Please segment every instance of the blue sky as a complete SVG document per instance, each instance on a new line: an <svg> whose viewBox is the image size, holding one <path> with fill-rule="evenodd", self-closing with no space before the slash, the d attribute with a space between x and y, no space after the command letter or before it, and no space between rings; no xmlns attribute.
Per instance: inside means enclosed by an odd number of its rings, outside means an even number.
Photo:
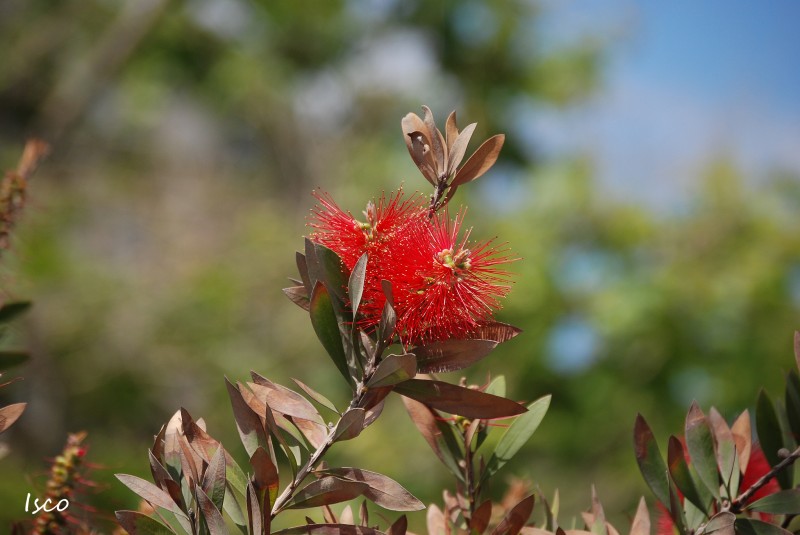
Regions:
<svg viewBox="0 0 800 535"><path fill-rule="evenodd" d="M667 205L692 189L698 173L713 155L730 155L756 181L771 169L786 169L800 173L800 2L785 0L758 2L742 0L680 0L658 1L608 0L601 2L549 1L544 27L558 40L566 41L592 34L613 36L602 91L588 103L570 111L543 111L535 122L536 135L550 153L569 152L577 148L595 156L600 178L613 194Z"/></svg>

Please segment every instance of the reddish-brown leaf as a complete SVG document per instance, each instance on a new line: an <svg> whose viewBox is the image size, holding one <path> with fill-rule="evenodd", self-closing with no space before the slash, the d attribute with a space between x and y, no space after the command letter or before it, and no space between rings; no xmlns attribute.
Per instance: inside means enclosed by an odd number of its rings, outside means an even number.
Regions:
<svg viewBox="0 0 800 535"><path fill-rule="evenodd" d="M4 431L14 424L24 411L27 404L25 403L16 403L0 408L0 433Z"/></svg>
<svg viewBox="0 0 800 535"><path fill-rule="evenodd" d="M348 440L355 438L360 434L364 427L365 413L364 409L358 408L349 410L342 416L337 425L333 435L333 442Z"/></svg>
<svg viewBox="0 0 800 535"><path fill-rule="evenodd" d="M160 522L138 511L131 511L123 510L115 512L116 519L121 527L130 535L174 535L173 531Z"/></svg>
<svg viewBox="0 0 800 535"><path fill-rule="evenodd" d="M520 328L501 322L492 322L480 326L474 331L472 333L471 337L477 339L493 340L499 344L507 341L519 335L522 331Z"/></svg>
<svg viewBox="0 0 800 535"><path fill-rule="evenodd" d="M180 513L180 509L169 494L148 481L135 476L124 474L115 474L115 477L138 496L150 504L176 513Z"/></svg>
<svg viewBox="0 0 800 535"><path fill-rule="evenodd" d="M485 500L474 512L470 521L470 532L480 535L485 531L489 524L491 518L492 508L491 500Z"/></svg>
<svg viewBox="0 0 800 535"><path fill-rule="evenodd" d="M414 511L424 509L424 504L416 498L396 481L382 474L357 468L348 467L328 468L324 473L348 480L366 483L369 488L363 492L364 497L389 510L402 511Z"/></svg>
<svg viewBox="0 0 800 535"><path fill-rule="evenodd" d="M492 419L512 416L526 412L526 408L520 404L508 399L475 390L454 385L440 381L433 381L413 379L397 385L394 390L402 395L424 403L438 410L471 418Z"/></svg>
<svg viewBox="0 0 800 535"><path fill-rule="evenodd" d="M225 522L221 513L217 507L201 488L198 485L195 489L195 497L208 527L210 535L229 535Z"/></svg>
<svg viewBox="0 0 800 535"><path fill-rule="evenodd" d="M386 533L386 535L405 535L407 531L407 520L406 515L401 515L389 528Z"/></svg>
<svg viewBox="0 0 800 535"><path fill-rule="evenodd" d="M446 144L447 142L448 151L452 152L452 146L457 138L459 133L457 126L456 112L454 109L449 115L446 122L445 128Z"/></svg>
<svg viewBox="0 0 800 535"><path fill-rule="evenodd" d="M279 484L279 473L269 454L260 446L250 458L250 463L254 471L254 480L256 491L268 490L269 504L271 506L277 495Z"/></svg>
<svg viewBox="0 0 800 535"><path fill-rule="evenodd" d="M511 509L500 523L492 532L493 535L517 535L528 520L532 512L534 504L534 495L531 495L520 502Z"/></svg>
<svg viewBox="0 0 800 535"><path fill-rule="evenodd" d="M307 289L303 286L294 286L292 287L282 288L284 293L291 301L304 310L310 311L310 302Z"/></svg>
<svg viewBox="0 0 800 535"><path fill-rule="evenodd" d="M383 535L385 534L375 529L359 526L343 524L328 523L326 524L310 524L289 528L275 532L271 535Z"/></svg>
<svg viewBox="0 0 800 535"><path fill-rule="evenodd" d="M412 351L416 358L418 373L434 373L456 371L467 367L479 361L489 354L499 343L492 340L470 339L452 339L434 342L424 346L415 347Z"/></svg>
<svg viewBox="0 0 800 535"><path fill-rule="evenodd" d="M476 126L476 123L472 123L467 126L457 137L450 148L449 158L447 172L448 177L454 173L464 157L468 144L472 136Z"/></svg>
<svg viewBox="0 0 800 535"><path fill-rule="evenodd" d="M378 364L377 368L367 384L370 388L391 386L412 378L417 374L417 360L414 354L407 353L400 355L391 354L386 357Z"/></svg>
<svg viewBox="0 0 800 535"><path fill-rule="evenodd" d="M459 186L476 179L481 176L493 166L497 159L502 148L505 138L504 134L498 134L488 139L472 154L463 167L459 169L451 185Z"/></svg>
<svg viewBox="0 0 800 535"><path fill-rule="evenodd" d="M289 416L300 418L307 420L323 423L323 420L312 404L304 397L298 393L281 385L275 384L252 371L251 373L255 382L246 384L261 402L266 404L273 410Z"/></svg>
<svg viewBox="0 0 800 535"><path fill-rule="evenodd" d="M327 476L312 482L296 493L288 503L288 508L305 508L318 507L338 503L352 499L362 495L370 487L365 483L342 479L334 476Z"/></svg>

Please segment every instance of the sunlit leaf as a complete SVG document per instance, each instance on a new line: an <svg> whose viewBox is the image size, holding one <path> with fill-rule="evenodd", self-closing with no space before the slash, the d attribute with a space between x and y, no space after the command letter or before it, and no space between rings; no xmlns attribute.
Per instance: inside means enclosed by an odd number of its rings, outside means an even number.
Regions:
<svg viewBox="0 0 800 535"><path fill-rule="evenodd" d="M504 134L498 134L485 141L469 158L462 168L458 170L452 184L454 186L458 186L474 180L480 177L493 166L497 159L504 143L505 138Z"/></svg>
<svg viewBox="0 0 800 535"><path fill-rule="evenodd" d="M396 385L395 391L400 394L424 403L438 410L471 418L487 419L508 417L526 412L525 407L513 401L474 390L439 381L412 379Z"/></svg>
<svg viewBox="0 0 800 535"><path fill-rule="evenodd" d="M322 473L353 481L366 483L368 487L363 493L364 497L386 509L397 511L417 511L425 508L424 504L415 497L397 482L385 475L363 469L347 467L325 469Z"/></svg>
<svg viewBox="0 0 800 535"><path fill-rule="evenodd" d="M481 477L481 481L484 481L493 475L513 457L528 441L538 428L549 408L551 396L547 395L529 404L527 412L515 418L500 438L491 456Z"/></svg>
<svg viewBox="0 0 800 535"><path fill-rule="evenodd" d="M352 499L362 495L370 487L365 483L343 479L333 476L327 476L310 483L305 487L296 493L288 503L287 508L305 508L318 507L338 503Z"/></svg>

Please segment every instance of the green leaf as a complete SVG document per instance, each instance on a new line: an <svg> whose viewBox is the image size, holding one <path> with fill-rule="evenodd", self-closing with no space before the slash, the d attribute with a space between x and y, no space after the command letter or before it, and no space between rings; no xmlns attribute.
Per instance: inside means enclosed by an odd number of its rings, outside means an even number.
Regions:
<svg viewBox="0 0 800 535"><path fill-rule="evenodd" d="M319 507L347 501L362 495L368 490L369 486L365 483L343 479L333 476L327 476L312 482L296 493L288 503L287 508L306 508Z"/></svg>
<svg viewBox="0 0 800 535"><path fill-rule="evenodd" d="M474 390L439 381L412 379L396 385L395 391L400 394L424 403L438 410L471 418L489 419L509 417L526 412L525 407L513 401Z"/></svg>
<svg viewBox="0 0 800 535"><path fill-rule="evenodd" d="M5 350L0 352L0 372L4 372L8 369L26 362L30 358L30 354L25 351Z"/></svg>
<svg viewBox="0 0 800 535"><path fill-rule="evenodd" d="M10 322L28 310L31 306L31 302L25 301L21 301L17 302L13 302L4 304L0 308L0 325Z"/></svg>
<svg viewBox="0 0 800 535"><path fill-rule="evenodd" d="M371 388L389 386L394 385L413 378L417 373L417 360L414 354L409 353L400 355L392 354L383 359L378 365L374 373L366 385Z"/></svg>
<svg viewBox="0 0 800 535"><path fill-rule="evenodd" d="M780 463L782 460L778 454L779 450L785 447L783 440L783 433L780 426L776 410L772 402L764 390L762 389L759 393L756 406L756 429L763 452L772 467ZM776 478L782 488L787 489L792 487L792 471L785 470L780 472Z"/></svg>
<svg viewBox="0 0 800 535"><path fill-rule="evenodd" d="M352 313L355 316L359 307L363 295L364 283L368 259L367 253L364 253L355 264L348 281L348 293L350 298Z"/></svg>
<svg viewBox="0 0 800 535"><path fill-rule="evenodd" d="M661 503L669 508L670 500L668 469L661 454L651 429L642 415L637 413L634 429L634 446L636 459L643 477L655 496Z"/></svg>
<svg viewBox="0 0 800 535"><path fill-rule="evenodd" d="M144 514L137 511L132 511L122 510L115 513L118 522L123 529L130 535L174 535L174 532L162 523Z"/></svg>
<svg viewBox="0 0 800 535"><path fill-rule="evenodd" d="M417 356L418 373L434 373L456 371L467 367L486 357L499 343L493 340L471 339L453 339L435 342L422 346L415 347L412 351Z"/></svg>
<svg viewBox="0 0 800 535"><path fill-rule="evenodd" d="M481 477L481 481L485 481L494 474L503 466L524 446L538 428L549 408L551 396L547 395L529 404L527 412L515 418L500 438L491 456Z"/></svg>
<svg viewBox="0 0 800 535"><path fill-rule="evenodd" d="M339 327L330 296L327 289L323 283L318 281L312 292L310 304L310 314L312 325L317 336L339 371L352 386L355 380L351 376L346 354L343 345Z"/></svg>
<svg viewBox="0 0 800 535"><path fill-rule="evenodd" d="M698 491L685 459L684 449L679 439L671 435L668 445L668 454L667 458L669 473L672 477L677 487L686 498L688 500L704 512L708 512L708 504L703 502Z"/></svg>
<svg viewBox="0 0 800 535"><path fill-rule="evenodd" d="M699 479L705 485L715 498L719 498L720 477L717 464L713 437L710 426L706 417L695 401L693 402L686 417L685 432L686 442L692 464L697 472Z"/></svg>
<svg viewBox="0 0 800 535"><path fill-rule="evenodd" d="M785 403L788 423L793 436L796 443L800 443L800 378L795 370L793 370L786 376Z"/></svg>
<svg viewBox="0 0 800 535"><path fill-rule="evenodd" d="M713 407L709 410L708 421L712 429L716 445L717 464L722 480L725 493L724 498L731 500L737 497L741 474L740 476L739 460L734 437L730 428L725 420L719 412Z"/></svg>
<svg viewBox="0 0 800 535"><path fill-rule="evenodd" d="M800 489L788 489L764 497L748 505L746 509L759 512L771 514L786 514L795 515L800 514Z"/></svg>
<svg viewBox="0 0 800 535"><path fill-rule="evenodd" d="M347 288L348 280L348 276L346 268L339 256L332 250L320 244L314 244L315 252L323 282L330 292L334 294L343 304L346 299L345 289Z"/></svg>
<svg viewBox="0 0 800 535"><path fill-rule="evenodd" d="M738 535L792 535L792 532L782 528L780 526L754 519L737 518L735 522L735 533Z"/></svg>
<svg viewBox="0 0 800 535"><path fill-rule="evenodd" d="M237 500L235 495L230 485L226 485L225 491L225 495L223 503L223 509L235 524L241 528L246 528L242 530L245 534L246 532L247 521L245 518L241 507Z"/></svg>
<svg viewBox="0 0 800 535"><path fill-rule="evenodd" d="M506 397L506 381L504 375L499 375L494 378L485 389L485 393L490 394L501 397Z"/></svg>

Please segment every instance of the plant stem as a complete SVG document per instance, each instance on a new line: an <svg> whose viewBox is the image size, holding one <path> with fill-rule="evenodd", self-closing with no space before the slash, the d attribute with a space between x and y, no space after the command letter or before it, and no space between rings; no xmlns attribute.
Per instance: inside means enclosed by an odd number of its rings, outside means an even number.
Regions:
<svg viewBox="0 0 800 535"><path fill-rule="evenodd" d="M363 400L367 391L366 384L372 376L376 368L375 361L375 354L370 358L365 370L363 379L358 385L358 387L352 398L348 407L339 418L336 424L330 430L325 440L316 450L307 461L300 469L292 481L276 499L271 512L272 519L284 509L293 496L296 489L308 475L312 471L313 471L334 442L334 434L343 416L350 410L359 407Z"/></svg>
<svg viewBox="0 0 800 535"><path fill-rule="evenodd" d="M747 502L754 494L768 483L782 471L792 465L800 456L800 446L798 448L758 480L732 502L730 508L730 512L739 513L743 509Z"/></svg>

